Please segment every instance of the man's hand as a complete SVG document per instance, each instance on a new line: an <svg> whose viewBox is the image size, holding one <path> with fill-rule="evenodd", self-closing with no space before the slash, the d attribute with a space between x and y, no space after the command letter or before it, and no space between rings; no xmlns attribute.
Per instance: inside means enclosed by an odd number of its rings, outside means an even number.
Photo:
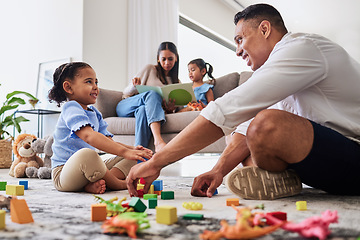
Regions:
<svg viewBox="0 0 360 240"><path fill-rule="evenodd" d="M126 159L133 160L147 161L143 158L149 159L151 158L153 154L151 150L145 148L145 149L138 150L128 149L127 148L123 155L123 157Z"/></svg>
<svg viewBox="0 0 360 240"><path fill-rule="evenodd" d="M126 179L127 186L130 196L138 196L138 194L136 190L137 184L140 178L144 178L145 182L144 191L144 193L147 193L150 187L154 180L156 180L160 174L160 172L161 168L157 168L153 166L153 165L150 159L149 161L142 163L136 165L132 167Z"/></svg>
<svg viewBox="0 0 360 240"><path fill-rule="evenodd" d="M194 179L193 185L191 190L191 194L192 196L205 197L212 197L218 186L222 183L223 179L223 178L220 174L210 171L200 175Z"/></svg>

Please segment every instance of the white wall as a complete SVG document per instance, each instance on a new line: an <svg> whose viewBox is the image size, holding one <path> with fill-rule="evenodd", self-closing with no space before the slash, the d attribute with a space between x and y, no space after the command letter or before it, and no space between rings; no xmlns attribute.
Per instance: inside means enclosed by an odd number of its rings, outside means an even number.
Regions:
<svg viewBox="0 0 360 240"><path fill-rule="evenodd" d="M127 9L128 7L127 0L108 0L105 2L102 0L86 0L84 3L84 15L83 56L83 60L91 65L96 72L99 80L99 86L103 88L110 89L121 90L125 88L128 82L127 75L127 21Z"/></svg>

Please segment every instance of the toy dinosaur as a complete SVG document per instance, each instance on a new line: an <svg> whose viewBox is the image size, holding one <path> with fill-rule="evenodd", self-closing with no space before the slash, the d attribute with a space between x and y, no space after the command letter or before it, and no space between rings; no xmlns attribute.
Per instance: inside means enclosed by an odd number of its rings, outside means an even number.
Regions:
<svg viewBox="0 0 360 240"><path fill-rule="evenodd" d="M12 198L11 196L5 197L7 196L0 195L0 209L7 208L5 209L10 210L10 202Z"/></svg>
<svg viewBox="0 0 360 240"><path fill-rule="evenodd" d="M126 233L129 237L134 238L136 238L136 232L150 227L149 221L147 218L146 220L147 214L143 212L124 212L105 221L102 226L104 233L113 234L124 234Z"/></svg>
<svg viewBox="0 0 360 240"><path fill-rule="evenodd" d="M109 200L106 200L98 196L94 195L93 195L97 201L101 203L105 203L107 206L107 216L111 217L126 212L132 212L133 210L133 208L129 207L124 207L122 206L122 202L126 200L126 198L122 198L122 199L117 202L119 203L113 203L119 199L116 197L113 198Z"/></svg>

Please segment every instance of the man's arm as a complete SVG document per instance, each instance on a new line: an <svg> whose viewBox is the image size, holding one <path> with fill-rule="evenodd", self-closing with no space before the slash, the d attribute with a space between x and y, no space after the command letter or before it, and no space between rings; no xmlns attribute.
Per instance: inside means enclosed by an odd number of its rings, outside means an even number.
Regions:
<svg viewBox="0 0 360 240"><path fill-rule="evenodd" d="M215 166L210 171L200 175L194 179L194 181L191 192L192 196L206 196L211 197L214 193L216 189L222 182L224 177L233 169L240 163L249 158L250 152L247 146L246 141L246 137L240 133L236 133L231 137L231 141L222 154L219 159Z"/></svg>
<svg viewBox="0 0 360 240"><path fill-rule="evenodd" d="M162 168L170 164L175 162L184 157L197 152L198 151L214 142L223 136L222 130L211 122L201 116L199 116L164 147L152 157L149 161L139 164L138 164L131 168L130 172L127 178L127 184L130 195L135 196L137 195L136 186L138 179L144 178L146 182L144 189L145 192L147 192L151 184L159 175Z"/></svg>

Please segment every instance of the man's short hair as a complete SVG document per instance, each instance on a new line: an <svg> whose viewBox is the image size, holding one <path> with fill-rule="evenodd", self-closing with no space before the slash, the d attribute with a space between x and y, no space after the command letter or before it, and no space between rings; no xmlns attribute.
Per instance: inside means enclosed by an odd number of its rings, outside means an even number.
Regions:
<svg viewBox="0 0 360 240"><path fill-rule="evenodd" d="M241 20L247 21L249 20L253 20L255 26L259 26L260 23L264 20L266 20L270 22L272 26L276 28L279 32L283 33L287 33L287 29L286 28L283 20L280 14L273 6L266 4L253 4L255 5L251 5L235 15L234 20L235 26Z"/></svg>

